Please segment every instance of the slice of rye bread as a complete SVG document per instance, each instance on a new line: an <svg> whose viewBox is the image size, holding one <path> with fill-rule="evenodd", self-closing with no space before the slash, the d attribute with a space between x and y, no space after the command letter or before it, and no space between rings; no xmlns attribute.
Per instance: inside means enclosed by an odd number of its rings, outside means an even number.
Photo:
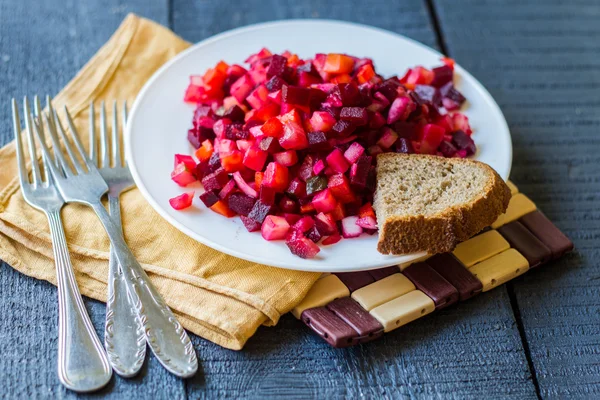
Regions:
<svg viewBox="0 0 600 400"><path fill-rule="evenodd" d="M394 153L385 153L377 156L377 182L373 205L377 215L379 230L378 251L384 254L404 254L425 251L432 254L452 251L457 244L471 237L495 221L499 215L505 212L511 196L509 188L500 176L488 165L473 160L425 155L409 155Z"/></svg>

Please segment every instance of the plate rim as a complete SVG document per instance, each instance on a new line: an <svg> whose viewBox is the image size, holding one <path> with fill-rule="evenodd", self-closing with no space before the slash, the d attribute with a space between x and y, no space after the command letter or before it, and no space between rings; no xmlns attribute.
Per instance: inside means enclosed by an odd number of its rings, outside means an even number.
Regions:
<svg viewBox="0 0 600 400"><path fill-rule="evenodd" d="M285 266L275 265L268 258L251 256L231 248L222 246L198 234L163 211L163 207L154 199L145 186L137 183L143 181L133 160L131 141L132 137L132 124L127 123L124 135L125 157L137 187L144 198L163 219L192 239L211 248L229 255L245 260L279 268L290 269L311 272L344 272L359 271L386 267L416 260L422 257L426 253L419 253L395 256L389 256L385 263L377 263L377 265L362 263L353 268L332 268L326 264L322 266L311 266L295 264ZM377 33L405 40L416 46L433 52L440 57L445 57L439 51L404 35L381 28L359 23L339 20L306 18L308 19L293 19L274 21L268 21L239 27L216 34L194 44L176 55L156 70L143 86L137 95L129 113L129 121L136 114L143 98L157 80L174 64L185 58L202 46L243 33L282 25L297 24L311 24L334 25L364 29ZM502 178L508 179L512 165L513 152L512 139L506 118L498 104L481 82L457 63L455 68L462 75L470 78L476 91L500 113L502 123L500 128L508 134L504 135L508 156L507 171L497 171Z"/></svg>

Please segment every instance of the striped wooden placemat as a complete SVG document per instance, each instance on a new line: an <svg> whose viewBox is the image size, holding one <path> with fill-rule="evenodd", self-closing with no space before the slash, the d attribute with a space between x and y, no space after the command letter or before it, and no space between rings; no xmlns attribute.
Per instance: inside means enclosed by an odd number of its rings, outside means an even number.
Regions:
<svg viewBox="0 0 600 400"><path fill-rule="evenodd" d="M520 275L547 262L555 259L572 250L573 244L536 206L528 197L518 191L515 185L508 181L512 195L507 211L488 228L470 239L458 245L452 253L446 253L400 265L375 270L346 273L325 274L318 280L302 302L291 312L331 345L335 347L345 347L373 340L418 318L495 288Z"/></svg>

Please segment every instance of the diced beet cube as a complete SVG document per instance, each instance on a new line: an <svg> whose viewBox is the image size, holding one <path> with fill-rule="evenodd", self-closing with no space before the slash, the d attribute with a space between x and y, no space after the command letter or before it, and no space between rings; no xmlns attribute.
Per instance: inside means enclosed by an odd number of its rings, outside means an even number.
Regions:
<svg viewBox="0 0 600 400"><path fill-rule="evenodd" d="M360 102L360 93L358 87L353 81L349 83L343 83L337 85L337 90L339 94L341 100L342 106L350 107L358 105Z"/></svg>
<svg viewBox="0 0 600 400"><path fill-rule="evenodd" d="M223 118L217 121L216 121L214 125L213 126L213 130L217 138L222 139L226 137L227 126L228 126L233 122L229 119L227 118Z"/></svg>
<svg viewBox="0 0 600 400"><path fill-rule="evenodd" d="M289 150L299 150L304 149L308 147L308 140L305 132L303 128L299 124L292 122L286 122L284 126L284 131L283 136L279 139L279 143L284 149Z"/></svg>
<svg viewBox="0 0 600 400"><path fill-rule="evenodd" d="M292 150L288 150L286 151L280 152L273 154L273 157L274 161L286 167L288 167L292 166L298 162L298 157L296 151Z"/></svg>
<svg viewBox="0 0 600 400"><path fill-rule="evenodd" d="M446 157L452 157L456 154L457 150L457 149L451 142L444 140L440 143L438 150Z"/></svg>
<svg viewBox="0 0 600 400"><path fill-rule="evenodd" d="M270 205L274 205L277 192L275 189L268 187L264 185L260 187L260 192L259 197L261 201L265 204Z"/></svg>
<svg viewBox="0 0 600 400"><path fill-rule="evenodd" d="M306 181L314 175L313 172L313 168L314 164L316 161L314 157L312 155L308 154L309 155L306 155L298 171L298 177L304 181L306 182Z"/></svg>
<svg viewBox="0 0 600 400"><path fill-rule="evenodd" d="M400 82L396 79L391 78L386 80L377 88L378 92L382 93L386 97L390 103L394 101L399 94L399 90L401 86Z"/></svg>
<svg viewBox="0 0 600 400"><path fill-rule="evenodd" d="M321 233L319 231L316 227L317 226L313 226L306 234L306 237L315 243L319 242L319 241L322 237Z"/></svg>
<svg viewBox="0 0 600 400"><path fill-rule="evenodd" d="M428 124L423 127L423 132L420 150L421 154L435 154L439 145L443 139L445 133L445 129L437 125L432 124Z"/></svg>
<svg viewBox="0 0 600 400"><path fill-rule="evenodd" d="M320 212L315 217L315 226L319 231L323 235L331 235L338 232L336 223L330 214Z"/></svg>
<svg viewBox="0 0 600 400"><path fill-rule="evenodd" d="M313 174L316 175L320 175L326 168L325 162L321 159L320 158L313 166Z"/></svg>
<svg viewBox="0 0 600 400"><path fill-rule="evenodd" d="M298 85L302 87L307 87L314 84L318 84L322 82L322 80L320 76L312 74L308 72L304 71L298 71Z"/></svg>
<svg viewBox="0 0 600 400"><path fill-rule="evenodd" d="M335 149L326 157L327 163L333 170L339 173L343 173L347 171L350 166L349 162L345 158L342 152L338 149Z"/></svg>
<svg viewBox="0 0 600 400"><path fill-rule="evenodd" d="M304 216L294 224L292 228L299 231L303 233L307 232L315 226L315 222L312 217L308 216Z"/></svg>
<svg viewBox="0 0 600 400"><path fill-rule="evenodd" d="M375 146L371 146L367 149L367 153L372 156L375 157L379 154L383 153L384 150L378 145L373 145Z"/></svg>
<svg viewBox="0 0 600 400"><path fill-rule="evenodd" d="M364 229L372 230L376 230L378 228L377 226L377 222L375 218L371 216L368 216L364 217L360 217L356 222L357 225Z"/></svg>
<svg viewBox="0 0 600 400"><path fill-rule="evenodd" d="M418 127L415 123L411 122L402 121L398 121L393 124L393 130L397 133L399 137L404 138L411 140L417 136Z"/></svg>
<svg viewBox="0 0 600 400"><path fill-rule="evenodd" d="M422 104L427 103L431 105L437 106L440 104L441 100L440 94L438 89L432 86L426 85L416 85L414 91L418 96L420 100L419 103Z"/></svg>
<svg viewBox="0 0 600 400"><path fill-rule="evenodd" d="M291 213L297 213L299 210L299 204L295 201L286 196L283 196L279 202L279 208L282 212Z"/></svg>
<svg viewBox="0 0 600 400"><path fill-rule="evenodd" d="M271 57L271 61L267 70L266 74L268 78L274 77L276 76L280 77L284 75L287 64L287 59L284 57L276 54Z"/></svg>
<svg viewBox="0 0 600 400"><path fill-rule="evenodd" d="M294 234L292 230L292 234L288 234L288 236L286 239L286 244L292 253L293 254L305 259L314 258L320 250L318 246L310 240L299 233Z"/></svg>
<svg viewBox="0 0 600 400"><path fill-rule="evenodd" d="M370 118L369 127L375 129L376 129L380 128L386 124L386 118L379 112L374 112Z"/></svg>
<svg viewBox="0 0 600 400"><path fill-rule="evenodd" d="M263 185L275 189L276 191L283 192L287 187L289 183L288 174L288 169L285 167L275 162L270 162L267 166L263 180Z"/></svg>
<svg viewBox="0 0 600 400"><path fill-rule="evenodd" d="M310 196L311 195L327 188L327 185L328 181L326 177L322 176L312 176L314 177L309 178L306 183L306 195Z"/></svg>
<svg viewBox="0 0 600 400"><path fill-rule="evenodd" d="M261 228L261 224L246 216L242 215L241 214L240 218L242 222L248 231L251 232L259 231Z"/></svg>
<svg viewBox="0 0 600 400"><path fill-rule="evenodd" d="M348 121L340 120L335 123L332 129L333 134L337 137L345 137L351 134L356 128L352 123Z"/></svg>
<svg viewBox="0 0 600 400"><path fill-rule="evenodd" d="M361 156L356 163L352 165L350 173L350 180L351 184L363 188L367 186L367 180L372 160L372 156Z"/></svg>
<svg viewBox="0 0 600 400"><path fill-rule="evenodd" d="M343 107L340 112L340 116L341 120L345 120L350 122L356 126L360 126L368 124L368 114L366 108L360 107Z"/></svg>
<svg viewBox="0 0 600 400"><path fill-rule="evenodd" d="M273 212L274 212L274 206L266 204L261 200L257 200L252 209L248 215L248 219L249 218L257 222L262 224L267 216Z"/></svg>
<svg viewBox="0 0 600 400"><path fill-rule="evenodd" d="M227 109L223 115L224 118L227 118L235 122L243 122L244 120L245 114L243 110L237 105L235 105Z"/></svg>
<svg viewBox="0 0 600 400"><path fill-rule="evenodd" d="M466 100L464 96L453 86L451 82L441 88L440 90L442 98L442 103L447 110L454 110L459 108Z"/></svg>
<svg viewBox="0 0 600 400"><path fill-rule="evenodd" d="M306 188L306 183L297 177L293 179L292 180L286 190L287 194L296 199L304 197L307 195Z"/></svg>
<svg viewBox="0 0 600 400"><path fill-rule="evenodd" d="M230 195L234 192L236 191L236 186L235 181L232 179L227 182L219 192L219 195L220 199L225 200Z"/></svg>
<svg viewBox="0 0 600 400"><path fill-rule="evenodd" d="M284 80L277 76L273 76L267 81L265 85L268 91L271 93L278 91L279 91L286 82Z"/></svg>
<svg viewBox="0 0 600 400"><path fill-rule="evenodd" d="M393 102L388 112L387 124L392 124L397 121L402 120L406 120L410 114L416 107L415 103L408 97L397 97Z"/></svg>
<svg viewBox="0 0 600 400"><path fill-rule="evenodd" d="M198 178L197 179L201 181L204 176L208 173L210 173L208 170L208 164L209 160L203 160L205 161L200 161L196 166L194 171L194 175Z"/></svg>
<svg viewBox="0 0 600 400"><path fill-rule="evenodd" d="M355 196L353 201L344 204L345 210L346 215L358 215L361 205L360 200Z"/></svg>
<svg viewBox="0 0 600 400"><path fill-rule="evenodd" d="M228 207L232 210L241 215L247 216L252 209L256 201L257 200L247 195L242 193L233 193L228 196L227 201Z"/></svg>
<svg viewBox="0 0 600 400"><path fill-rule="evenodd" d="M265 85L260 85L253 90L247 97L246 100L250 106L255 109L260 109L269 101L268 94L269 93Z"/></svg>
<svg viewBox="0 0 600 400"><path fill-rule="evenodd" d="M330 213L332 217L335 221L341 221L346 215L345 210L342 204L338 202L335 207Z"/></svg>
<svg viewBox="0 0 600 400"><path fill-rule="evenodd" d="M310 118L309 123L313 131L319 131L326 132L332 129L336 122L336 120L329 112L325 111L315 111Z"/></svg>
<svg viewBox="0 0 600 400"><path fill-rule="evenodd" d="M312 204L317 212L324 212L324 213L332 211L336 208L337 202L331 191L329 189L325 189L318 193L313 197Z"/></svg>
<svg viewBox="0 0 600 400"><path fill-rule="evenodd" d="M378 139L377 145L384 149L388 149L391 148L398 138L398 134L395 131L388 127L384 127L383 129L382 127L382 135L379 140Z"/></svg>
<svg viewBox="0 0 600 400"><path fill-rule="evenodd" d="M467 116L461 113L455 113L451 116L452 120L452 124L453 128L452 131L456 131L461 130L466 134L470 136L472 134L472 130L470 126L469 121Z"/></svg>
<svg viewBox="0 0 600 400"><path fill-rule="evenodd" d="M203 203L209 208L215 204L216 202L220 200L219 196L213 191L206 191L200 195L200 198Z"/></svg>
<svg viewBox="0 0 600 400"><path fill-rule="evenodd" d="M265 137L260 140L259 145L260 150L264 151L270 154L273 154L281 150L281 147L277 139L272 137Z"/></svg>
<svg viewBox="0 0 600 400"><path fill-rule="evenodd" d="M430 84L435 87L440 87L452 81L453 77L453 69L446 65L438 67L434 68L432 70L434 76L433 80Z"/></svg>
<svg viewBox="0 0 600 400"><path fill-rule="evenodd" d="M283 217L272 215L268 215L262 224L261 231L262 237L266 240L276 240L285 239L290 228L290 226L287 221Z"/></svg>
<svg viewBox="0 0 600 400"><path fill-rule="evenodd" d="M369 167L369 172L367 178L367 186L366 184L367 189L373 192L375 191L376 181L376 170L374 166Z"/></svg>
<svg viewBox="0 0 600 400"><path fill-rule="evenodd" d="M344 157L351 163L353 163L357 161L364 152L365 150L363 146L362 146L357 142L353 142L344 153Z"/></svg>
<svg viewBox="0 0 600 400"><path fill-rule="evenodd" d="M263 168L267 158L268 154L267 152L262 150L259 148L252 146L247 149L244 156L243 160L243 164L247 167L255 171L261 171Z"/></svg>
<svg viewBox="0 0 600 400"><path fill-rule="evenodd" d="M210 117L212 114L212 110L210 106L204 105L199 104L194 111L193 120L193 124L195 127L198 126L200 118L205 117Z"/></svg>
<svg viewBox="0 0 600 400"><path fill-rule="evenodd" d="M344 238L352 238L360 236L364 230L355 222L359 221L357 216L350 216L344 218L341 223L342 225L342 233Z"/></svg>
<svg viewBox="0 0 600 400"><path fill-rule="evenodd" d="M218 152L215 151L211 156L208 161L207 171L205 172L209 173L213 172L221 168L221 163L220 158Z"/></svg>
<svg viewBox="0 0 600 400"><path fill-rule="evenodd" d="M179 164L183 163L186 169L193 172L195 170L196 164L196 163L192 156L183 154L175 154L174 159L174 167L177 167Z"/></svg>
<svg viewBox="0 0 600 400"><path fill-rule="evenodd" d="M224 169L220 168L219 169L205 176L202 180L202 185L206 191L219 190L230 180L227 173Z"/></svg>
<svg viewBox="0 0 600 400"><path fill-rule="evenodd" d="M178 210L182 210L188 208L192 205L194 195L194 191L190 192L187 192L173 198L169 199L169 203L173 209Z"/></svg>
<svg viewBox="0 0 600 400"><path fill-rule="evenodd" d="M198 134L198 130L196 128L188 129L188 133L187 137L190 144L196 149L200 147L202 142L201 142Z"/></svg>
<svg viewBox="0 0 600 400"><path fill-rule="evenodd" d="M314 132L310 132L306 135L308 136L309 149L314 151L331 150L331 145L328 140L327 135L323 132L318 131Z"/></svg>
<svg viewBox="0 0 600 400"><path fill-rule="evenodd" d="M461 150L465 150L467 156L474 154L476 151L476 146L472 138L463 131L459 130L452 133L452 140L453 144Z"/></svg>
<svg viewBox="0 0 600 400"><path fill-rule="evenodd" d="M342 239L342 236L338 234L334 234L330 236L329 236L322 241L322 244L325 245L332 245L338 242Z"/></svg>
<svg viewBox="0 0 600 400"><path fill-rule="evenodd" d="M322 103L326 100L327 96L327 93L319 89L312 87L310 89L310 96L309 105L312 110L318 109Z"/></svg>
<svg viewBox="0 0 600 400"><path fill-rule="evenodd" d="M236 99L241 104L252 91L254 87L254 83L251 78L249 74L245 74L233 83L230 89L231 95L236 98Z"/></svg>
<svg viewBox="0 0 600 400"><path fill-rule="evenodd" d="M302 216L298 214L288 213L282 213L282 215L290 225L292 225L302 218Z"/></svg>
<svg viewBox="0 0 600 400"><path fill-rule="evenodd" d="M337 174L329 177L327 186L337 200L342 203L348 203L352 202L356 200L356 198L350 187L349 179L343 174Z"/></svg>
<svg viewBox="0 0 600 400"><path fill-rule="evenodd" d="M308 107L310 104L311 91L309 88L305 88L286 85L283 85L281 89L282 91L282 101L286 103L302 106Z"/></svg>
<svg viewBox="0 0 600 400"><path fill-rule="evenodd" d="M399 153L410 154L414 153L414 150L410 140L407 139L403 137L400 137L396 143L396 152Z"/></svg>

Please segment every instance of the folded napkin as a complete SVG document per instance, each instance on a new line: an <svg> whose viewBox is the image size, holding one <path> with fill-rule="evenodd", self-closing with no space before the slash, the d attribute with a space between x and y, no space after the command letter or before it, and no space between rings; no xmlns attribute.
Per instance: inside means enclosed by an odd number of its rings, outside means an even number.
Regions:
<svg viewBox="0 0 600 400"><path fill-rule="evenodd" d="M155 285L186 329L222 346L232 349L240 350L261 324L275 325L281 314L288 312L302 299L319 275L270 267L231 257L196 242L169 225L144 200L136 188L122 195L122 210L125 239ZM159 67L189 45L166 28L130 14L111 38L65 88L53 100L57 107L68 106L84 139L87 135L89 101L126 99L131 103L143 85ZM14 142L0 149L0 258L24 274L57 284L48 225L45 215L32 208L24 200L18 185ZM82 294L102 301L106 301L109 242L98 220L89 208L70 203L63 210L62 215L77 280ZM163 179L169 179L168 170Z"/></svg>

